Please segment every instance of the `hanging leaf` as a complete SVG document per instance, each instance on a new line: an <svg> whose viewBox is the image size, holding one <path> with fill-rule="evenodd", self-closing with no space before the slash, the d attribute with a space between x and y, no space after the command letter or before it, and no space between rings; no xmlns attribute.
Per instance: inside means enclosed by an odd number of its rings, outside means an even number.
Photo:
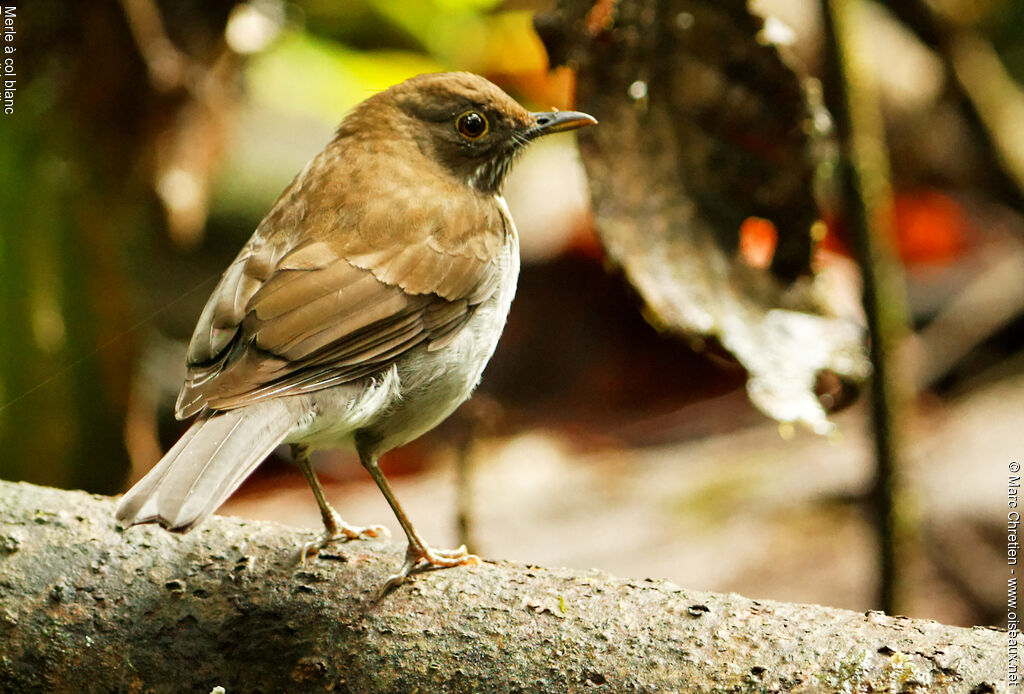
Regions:
<svg viewBox="0 0 1024 694"><path fill-rule="evenodd" d="M825 372L852 383L864 379L869 369L859 323L836 315L827 285L812 274L813 235L823 228L813 194L821 136L830 121L777 48L765 36L763 20L749 13L745 1L651 0L563 0L555 11L534 20L553 64L567 64L577 70L577 107L598 117L601 126L580 134L580 147L590 182L596 226L605 248L646 302L652 323L675 332L716 337L749 371L748 396L759 409L781 422L800 422L823 434L832 427L814 390Z"/></svg>

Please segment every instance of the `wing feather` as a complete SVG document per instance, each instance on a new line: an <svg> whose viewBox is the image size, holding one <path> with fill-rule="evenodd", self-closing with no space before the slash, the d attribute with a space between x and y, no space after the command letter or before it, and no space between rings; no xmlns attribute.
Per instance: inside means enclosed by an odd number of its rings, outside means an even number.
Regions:
<svg viewBox="0 0 1024 694"><path fill-rule="evenodd" d="M397 197L391 205L350 196L336 171L350 153L337 151L338 140L316 158L286 191L222 278L201 315L188 354L189 373L178 400L177 415L183 418L207 409L231 409L269 398L317 390L381 373L409 350L426 343L431 350L447 346L500 283L500 256L514 230L503 204L488 196L467 196L449 183L409 178L404 162L389 161L378 152L357 168L369 178L418 193ZM386 174L374 170L386 165Z"/></svg>

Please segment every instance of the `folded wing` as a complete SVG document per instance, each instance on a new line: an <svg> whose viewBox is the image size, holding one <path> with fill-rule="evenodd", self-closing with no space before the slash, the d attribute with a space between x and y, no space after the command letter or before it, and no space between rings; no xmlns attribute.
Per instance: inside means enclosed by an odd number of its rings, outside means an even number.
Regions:
<svg viewBox="0 0 1024 694"><path fill-rule="evenodd" d="M497 252L486 258L478 249L443 248L431 234L375 253L360 252L350 236L334 241L314 238L295 244L290 234L268 234L266 240L259 232L224 274L203 312L190 345L187 378L176 405L179 419L207 410L229 410L269 398L317 390L381 372L402 355L424 342L433 350L448 345L479 305L495 291L499 277ZM508 234L501 212L480 221L498 226L496 233Z"/></svg>

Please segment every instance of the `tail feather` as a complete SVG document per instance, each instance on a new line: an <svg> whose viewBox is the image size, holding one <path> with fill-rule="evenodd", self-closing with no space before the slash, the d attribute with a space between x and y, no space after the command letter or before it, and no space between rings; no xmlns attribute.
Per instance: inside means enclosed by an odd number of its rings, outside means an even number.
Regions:
<svg viewBox="0 0 1024 694"><path fill-rule="evenodd" d="M120 501L116 514L118 519L129 524L156 522L171 530L187 531L211 514L231 495L273 449L281 443L297 422L284 401L271 401L257 405L204 416L193 425L150 472L131 488Z"/></svg>

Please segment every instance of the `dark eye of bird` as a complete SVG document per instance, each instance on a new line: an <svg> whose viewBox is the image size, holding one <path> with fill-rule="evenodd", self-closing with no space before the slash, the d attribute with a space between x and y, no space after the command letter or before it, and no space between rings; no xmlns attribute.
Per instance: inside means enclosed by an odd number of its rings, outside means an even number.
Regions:
<svg viewBox="0 0 1024 694"><path fill-rule="evenodd" d="M481 113L474 111L469 111L459 116L456 122L456 128L461 135L471 140L476 140L482 137L488 131L488 123L486 118Z"/></svg>

